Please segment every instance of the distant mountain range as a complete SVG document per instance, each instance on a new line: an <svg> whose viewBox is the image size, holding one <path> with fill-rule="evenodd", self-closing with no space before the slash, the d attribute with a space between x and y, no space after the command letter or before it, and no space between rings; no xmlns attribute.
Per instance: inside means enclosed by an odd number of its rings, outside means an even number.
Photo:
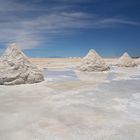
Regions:
<svg viewBox="0 0 140 140"><path fill-rule="evenodd" d="M57 56L48 56L48 58L63 58L65 57Z"/></svg>

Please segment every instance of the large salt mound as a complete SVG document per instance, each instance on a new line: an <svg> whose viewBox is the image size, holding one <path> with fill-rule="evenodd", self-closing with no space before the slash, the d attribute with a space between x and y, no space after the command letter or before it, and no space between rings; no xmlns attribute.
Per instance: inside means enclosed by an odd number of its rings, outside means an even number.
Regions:
<svg viewBox="0 0 140 140"><path fill-rule="evenodd" d="M44 80L44 78L42 74L38 69L38 68L31 63L28 58L16 45L17 44L12 44L6 49L5 53L2 56L0 62L0 84L2 85L6 85L23 84L30 84L40 82Z"/></svg>
<svg viewBox="0 0 140 140"><path fill-rule="evenodd" d="M103 59L95 52L97 51L91 50L90 50L88 54L82 59L82 63L79 69L82 71L86 71L90 72L95 71L105 71L110 69Z"/></svg>
<svg viewBox="0 0 140 140"><path fill-rule="evenodd" d="M137 65L133 59L128 55L129 54L125 52L119 59L117 65L117 66L122 67L133 67L137 66Z"/></svg>

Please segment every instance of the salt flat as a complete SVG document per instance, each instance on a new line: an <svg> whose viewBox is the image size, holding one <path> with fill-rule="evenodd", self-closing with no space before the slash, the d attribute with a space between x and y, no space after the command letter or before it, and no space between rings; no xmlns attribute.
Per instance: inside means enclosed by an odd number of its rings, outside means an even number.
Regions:
<svg viewBox="0 0 140 140"><path fill-rule="evenodd" d="M124 68L112 67L110 71L104 72L85 73L77 71L72 67L75 65L75 61L70 60L71 62L65 61L65 60L55 67L55 62L50 63L50 68L44 71L45 81L40 83L12 86L0 86L0 140L71 140L139 140L140 138L140 85L139 87L140 79L140 67L134 68ZM45 62L41 63L40 68L45 68ZM76 60L76 64L78 64L78 60Z"/></svg>

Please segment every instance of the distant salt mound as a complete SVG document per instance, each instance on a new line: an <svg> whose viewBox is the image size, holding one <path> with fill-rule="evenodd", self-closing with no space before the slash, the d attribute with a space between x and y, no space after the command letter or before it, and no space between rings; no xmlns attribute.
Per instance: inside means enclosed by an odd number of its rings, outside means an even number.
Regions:
<svg viewBox="0 0 140 140"><path fill-rule="evenodd" d="M31 63L28 58L16 45L17 44L11 44L6 50L2 56L0 62L0 84L3 85L7 85L24 84L29 84L36 83L40 82L44 80L44 78L42 74L38 69L38 68Z"/></svg>
<svg viewBox="0 0 140 140"><path fill-rule="evenodd" d="M129 55L129 54L125 52L119 59L117 65L117 66L122 67L134 67L138 65L134 62L134 61Z"/></svg>
<svg viewBox="0 0 140 140"><path fill-rule="evenodd" d="M140 58L139 58L135 60L135 63L138 65L140 65Z"/></svg>
<svg viewBox="0 0 140 140"><path fill-rule="evenodd" d="M88 54L82 59L82 63L80 67L78 68L82 71L92 72L96 71L94 72L99 71L106 71L110 69L109 67L105 62L96 52L97 51L91 50L90 50Z"/></svg>

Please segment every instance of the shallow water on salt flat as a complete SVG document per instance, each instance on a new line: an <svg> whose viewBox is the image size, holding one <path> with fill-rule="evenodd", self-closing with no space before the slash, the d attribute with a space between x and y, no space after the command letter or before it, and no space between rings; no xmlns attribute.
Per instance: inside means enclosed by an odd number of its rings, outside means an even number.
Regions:
<svg viewBox="0 0 140 140"><path fill-rule="evenodd" d="M47 78L47 81L52 82L60 82L69 81L73 81L78 80L78 78L73 70L68 69L62 70L56 69L58 70L46 70L43 72L45 77Z"/></svg>
<svg viewBox="0 0 140 140"><path fill-rule="evenodd" d="M111 71L108 75L106 79L109 82L103 82L95 88L91 85L88 86L88 88L84 87L71 90L70 89L63 91L48 88L46 81L42 83L30 85L12 86L0 86L0 140L68 140L140 140L140 88L139 84L140 82L139 75L138 71L134 71L136 75L132 72L123 79L119 80L119 79L116 80L118 72ZM67 82L76 78L76 80L78 79L74 72L70 70L53 70L47 71L46 79L48 78L52 79L48 82L61 82L61 80Z"/></svg>

